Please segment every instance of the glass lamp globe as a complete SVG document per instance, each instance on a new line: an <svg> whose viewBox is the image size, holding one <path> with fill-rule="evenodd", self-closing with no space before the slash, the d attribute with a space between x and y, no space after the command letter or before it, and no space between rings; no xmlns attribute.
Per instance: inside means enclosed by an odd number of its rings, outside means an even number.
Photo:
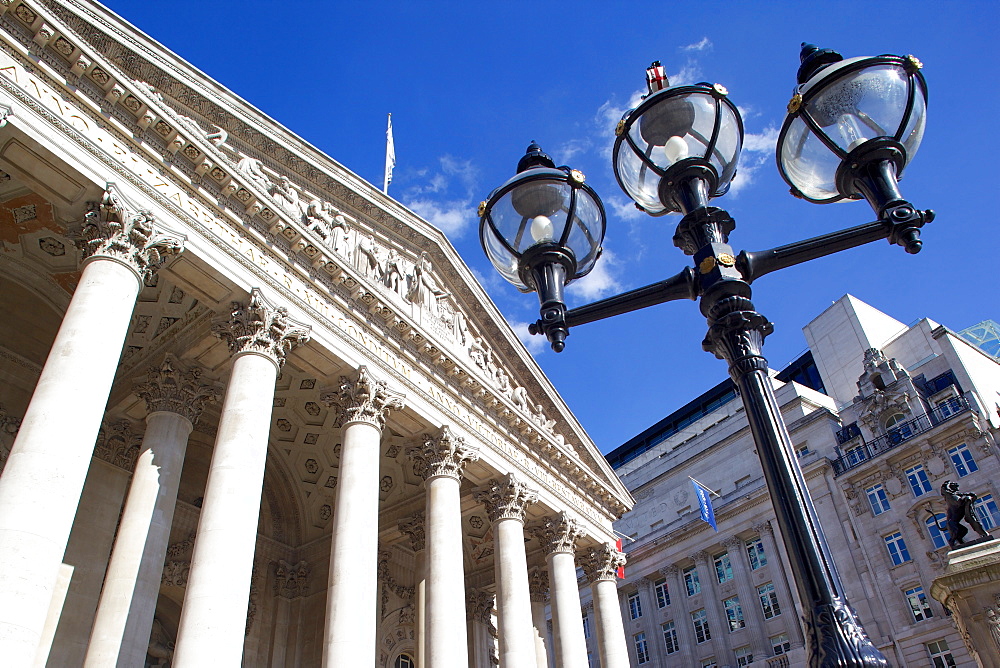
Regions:
<svg viewBox="0 0 1000 668"><path fill-rule="evenodd" d="M641 209L652 215L681 212L727 192L735 173L743 139L742 118L723 85L702 83L688 86L666 87L668 83L659 62L654 62L646 72L650 92L636 108L626 113L618 124L613 152L613 168L619 184ZM700 190L694 203L687 201L691 195L684 185L693 179Z"/></svg>
<svg viewBox="0 0 1000 668"><path fill-rule="evenodd" d="M919 70L922 66L916 58L890 55L844 59L838 53L803 43L797 85L779 136L776 152L779 171L795 195L816 203L826 203L866 197L877 210L885 205L887 197L872 196L858 180L876 162L889 166L896 181L919 147L925 128L927 96L926 82Z"/></svg>
<svg viewBox="0 0 1000 668"><path fill-rule="evenodd" d="M580 172L566 167L556 168L551 160L533 141L518 166L518 174L499 187L480 206L480 238L483 249L499 274L523 292L539 291L541 299L547 287L539 284L555 280L562 286L590 272L599 256L605 232L606 220L603 204ZM563 276L542 276L554 272Z"/></svg>

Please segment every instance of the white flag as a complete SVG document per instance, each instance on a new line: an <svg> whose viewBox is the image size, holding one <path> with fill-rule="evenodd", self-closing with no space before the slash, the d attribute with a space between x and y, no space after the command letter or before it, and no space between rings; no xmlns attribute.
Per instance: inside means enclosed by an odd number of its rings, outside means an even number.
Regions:
<svg viewBox="0 0 1000 668"><path fill-rule="evenodd" d="M392 129L391 116L391 112L388 116L388 122L386 134L387 142L385 164L384 185L383 192L387 193L388 187L392 179L392 172L396 162Z"/></svg>

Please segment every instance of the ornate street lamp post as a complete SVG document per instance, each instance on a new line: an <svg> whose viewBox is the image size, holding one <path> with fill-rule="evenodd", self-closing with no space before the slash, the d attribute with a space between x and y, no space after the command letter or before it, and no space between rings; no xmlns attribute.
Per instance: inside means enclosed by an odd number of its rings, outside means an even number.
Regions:
<svg viewBox="0 0 1000 668"><path fill-rule="evenodd" d="M519 175L494 192L480 207L482 244L499 272L522 291L538 291L542 314L531 330L546 335L555 351L562 351L570 327L672 300L697 299L710 327L702 348L728 362L730 375L742 398L803 608L810 666L831 667L889 666L884 656L872 644L848 602L799 467L770 382L761 343L774 328L752 305L751 282L768 273L883 238L913 254L920 251L919 228L933 219L933 211L917 211L899 192L898 179L920 144L925 123L926 85L914 57L884 56L844 60L838 53L803 44L798 81L777 145L778 168L796 196L819 203L866 198L878 216L873 222L765 251L734 253L728 241L736 221L723 209L708 205L710 200L726 193L734 176L743 139L742 119L723 86L704 84L669 88L659 62L647 69L648 95L618 123L612 161L617 181L641 209L650 214L682 213L673 240L694 263L666 280L568 311L562 301L562 286L588 272L599 255L604 232L604 211L595 194L566 167L558 171L534 143L519 166Z"/></svg>

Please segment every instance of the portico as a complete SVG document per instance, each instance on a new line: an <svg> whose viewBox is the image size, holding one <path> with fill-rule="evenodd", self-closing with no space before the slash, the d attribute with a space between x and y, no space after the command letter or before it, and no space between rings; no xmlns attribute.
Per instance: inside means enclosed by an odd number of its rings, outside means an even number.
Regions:
<svg viewBox="0 0 1000 668"><path fill-rule="evenodd" d="M82 0L65 1L56 12L33 0L14 0L0 9L15 27L0 34L0 289L0 456L0 652L8 666L206 665L289 666L400 665L403 655L420 667L485 666L496 651L503 667L539 666L538 638L563 666L586 660L575 566L611 573L618 562L611 523L632 505L631 497L441 233L103 9ZM533 623L528 573L547 570L553 634ZM600 624L603 667L627 665L620 619Z"/></svg>

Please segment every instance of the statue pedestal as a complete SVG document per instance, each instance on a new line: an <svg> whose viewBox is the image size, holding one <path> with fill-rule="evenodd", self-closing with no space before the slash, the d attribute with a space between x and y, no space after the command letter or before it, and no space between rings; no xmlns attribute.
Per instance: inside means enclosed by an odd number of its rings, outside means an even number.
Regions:
<svg viewBox="0 0 1000 668"><path fill-rule="evenodd" d="M960 547L949 552L944 573L934 580L930 589L931 595L949 610L973 658L984 668L1000 668L1000 539Z"/></svg>

